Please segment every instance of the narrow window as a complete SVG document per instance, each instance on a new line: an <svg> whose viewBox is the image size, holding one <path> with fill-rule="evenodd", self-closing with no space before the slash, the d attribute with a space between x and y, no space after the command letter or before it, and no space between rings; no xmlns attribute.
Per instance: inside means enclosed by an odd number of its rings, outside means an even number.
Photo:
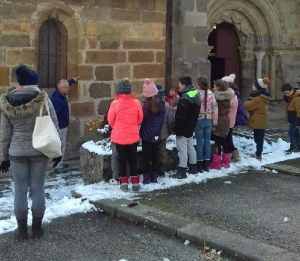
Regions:
<svg viewBox="0 0 300 261"><path fill-rule="evenodd" d="M61 22L54 18L50 18L42 24L39 31L39 63L38 67L39 77L39 87L46 88L55 88L59 80L66 78L67 66L67 31L65 27Z"/></svg>

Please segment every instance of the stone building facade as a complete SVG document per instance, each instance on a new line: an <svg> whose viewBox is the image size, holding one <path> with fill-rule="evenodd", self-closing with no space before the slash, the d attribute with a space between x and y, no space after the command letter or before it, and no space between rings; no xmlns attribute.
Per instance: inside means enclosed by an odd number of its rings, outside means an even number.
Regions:
<svg viewBox="0 0 300 261"><path fill-rule="evenodd" d="M296 86L299 80L300 50L298 21L300 6L299 0L289 0L289 5L280 0L65 0L0 0L0 94L17 85L14 73L16 66L20 63L25 63L39 71L41 79L40 86L51 95L59 78L69 78L80 75L80 82L71 87L68 98L70 106L71 120L68 135L67 156L72 157L78 156L78 149L81 143L93 135L86 123L103 116L114 97L118 80L124 77L131 77L134 94L141 98L143 78L148 77L167 88L177 84L178 75L189 74L195 79L200 75L212 78L234 72L243 97L247 97L252 82L256 77L267 76L271 80L270 91L274 99L280 99L281 95L278 90L282 82L290 82Z"/></svg>

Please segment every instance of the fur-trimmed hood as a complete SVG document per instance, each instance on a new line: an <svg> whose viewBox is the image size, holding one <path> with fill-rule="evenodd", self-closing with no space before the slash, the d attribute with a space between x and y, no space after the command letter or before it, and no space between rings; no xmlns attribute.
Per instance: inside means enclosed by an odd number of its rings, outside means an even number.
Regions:
<svg viewBox="0 0 300 261"><path fill-rule="evenodd" d="M224 100L231 99L235 94L234 90L231 88L229 88L225 91L215 91L214 93L216 100Z"/></svg>
<svg viewBox="0 0 300 261"><path fill-rule="evenodd" d="M46 92L42 91L39 93L33 90L27 89L24 89L20 90L16 90L10 94L3 94L0 99L0 105L1 109L3 112L5 114L9 117L15 118L19 118L28 117L37 112L45 101L47 100L48 96ZM14 106L9 102L11 99L11 95L14 95L14 97L21 97L20 101L21 99L22 101L22 96L27 95L31 95L29 94L34 95L35 98L34 98L20 106Z"/></svg>

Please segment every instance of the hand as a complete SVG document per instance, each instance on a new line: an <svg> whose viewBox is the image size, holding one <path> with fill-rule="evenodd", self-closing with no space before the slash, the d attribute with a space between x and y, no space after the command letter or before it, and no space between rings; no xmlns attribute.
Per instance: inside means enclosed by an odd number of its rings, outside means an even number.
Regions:
<svg viewBox="0 0 300 261"><path fill-rule="evenodd" d="M80 78L80 76L76 77L75 77L72 79L76 82L78 82L78 81Z"/></svg>
<svg viewBox="0 0 300 261"><path fill-rule="evenodd" d="M212 127L212 131L213 133L216 129L216 127Z"/></svg>
<svg viewBox="0 0 300 261"><path fill-rule="evenodd" d="M7 173L9 170L10 165L10 161L9 160L7 161L2 161L0 167L0 171L3 173Z"/></svg>
<svg viewBox="0 0 300 261"><path fill-rule="evenodd" d="M58 156L60 157L53 158L53 168L55 168L62 159L62 156Z"/></svg>
<svg viewBox="0 0 300 261"><path fill-rule="evenodd" d="M181 136L177 136L176 134L176 138L177 140L181 139Z"/></svg>

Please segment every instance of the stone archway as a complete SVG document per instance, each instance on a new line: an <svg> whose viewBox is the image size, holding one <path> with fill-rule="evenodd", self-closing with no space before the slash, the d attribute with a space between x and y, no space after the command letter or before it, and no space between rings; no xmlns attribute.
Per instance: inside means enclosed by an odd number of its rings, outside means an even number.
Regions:
<svg viewBox="0 0 300 261"><path fill-rule="evenodd" d="M247 96L249 89L254 78L260 76L262 59L270 59L270 68L269 72L266 76L270 77L271 82L270 87L270 92L275 96L275 65L276 57L281 53L276 51L277 47L279 50L282 43L282 31L278 16L271 3L267 0L262 1L258 0L210 0L208 4L208 20L207 18L209 32L218 24L225 22L233 25L239 38L240 45L241 69L241 89L243 97ZM266 52L270 57L265 56Z"/></svg>
<svg viewBox="0 0 300 261"><path fill-rule="evenodd" d="M268 0L261 1L259 0L210 0L208 4L208 26L211 30L218 23L225 22L233 24L237 29L239 34L241 45L247 46L248 45L261 46L280 46L282 42L281 26L277 15L273 7Z"/></svg>

